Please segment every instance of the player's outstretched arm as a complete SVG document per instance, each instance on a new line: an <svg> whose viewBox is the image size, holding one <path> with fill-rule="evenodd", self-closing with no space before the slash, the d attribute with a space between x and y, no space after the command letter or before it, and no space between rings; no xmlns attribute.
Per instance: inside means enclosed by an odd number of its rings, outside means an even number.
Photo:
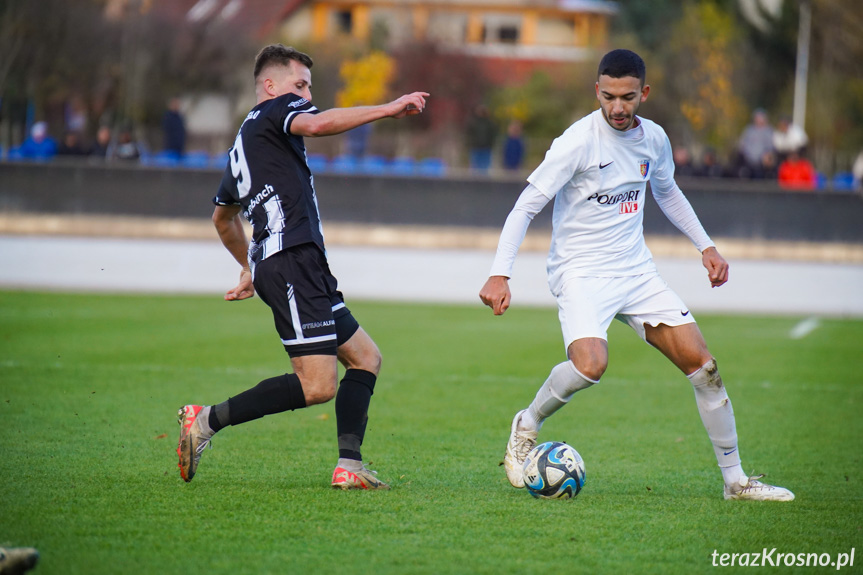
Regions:
<svg viewBox="0 0 863 575"><path fill-rule="evenodd" d="M247 259L248 243L239 213L240 213L240 206L216 206L212 219L218 234L223 244L242 268L238 285L226 292L224 299L228 301L242 300L253 297L255 292Z"/></svg>
<svg viewBox="0 0 863 575"><path fill-rule="evenodd" d="M702 263L707 270L709 279L712 287L719 287L728 281L729 269L729 265L725 259L718 252L715 247L708 247L702 253Z"/></svg>
<svg viewBox="0 0 863 575"><path fill-rule="evenodd" d="M415 92L403 96L389 103L377 106L370 106L330 109L317 114L298 114L291 123L290 130L292 134L307 137L315 137L335 135L368 123L388 117L398 119L408 116L420 114L424 110L429 93L423 92Z"/></svg>
<svg viewBox="0 0 863 575"><path fill-rule="evenodd" d="M490 276L479 293L480 300L486 305L492 308L494 315L501 315L510 307L511 293L508 283L509 278L502 276Z"/></svg>

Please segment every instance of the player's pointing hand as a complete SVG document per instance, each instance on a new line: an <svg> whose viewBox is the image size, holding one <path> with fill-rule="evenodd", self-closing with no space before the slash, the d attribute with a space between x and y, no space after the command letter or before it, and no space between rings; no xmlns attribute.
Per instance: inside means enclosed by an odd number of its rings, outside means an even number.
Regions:
<svg viewBox="0 0 863 575"><path fill-rule="evenodd" d="M415 92L410 94L404 95L391 103L393 110L391 117L399 119L408 115L416 115L422 113L426 104L426 99L431 94L424 92Z"/></svg>

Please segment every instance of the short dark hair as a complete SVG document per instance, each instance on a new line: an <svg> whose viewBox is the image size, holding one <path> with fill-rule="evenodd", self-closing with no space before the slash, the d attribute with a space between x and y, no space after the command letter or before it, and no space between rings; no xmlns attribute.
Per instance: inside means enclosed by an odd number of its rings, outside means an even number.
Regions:
<svg viewBox="0 0 863 575"><path fill-rule="evenodd" d="M313 65L312 58L308 55L293 48L285 46L281 44L273 44L265 47L259 52L255 59L254 78L257 79L263 69L271 65L289 66L291 61L296 61L310 69Z"/></svg>
<svg viewBox="0 0 863 575"><path fill-rule="evenodd" d="M597 78L604 75L614 78L621 78L629 76L634 77L639 79L643 86L646 78L646 67L642 58L637 54L629 50L621 49L616 49L606 54L600 62L598 69Z"/></svg>

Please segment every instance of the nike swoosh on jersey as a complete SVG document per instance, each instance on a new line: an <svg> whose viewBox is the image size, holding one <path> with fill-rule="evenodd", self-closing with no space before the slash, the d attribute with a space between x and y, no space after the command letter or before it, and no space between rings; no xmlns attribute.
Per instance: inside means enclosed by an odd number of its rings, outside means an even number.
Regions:
<svg viewBox="0 0 863 575"><path fill-rule="evenodd" d="M688 310L684 311L686 312L682 311L681 310L681 315L685 317L686 316L691 312Z"/></svg>
<svg viewBox="0 0 863 575"><path fill-rule="evenodd" d="M599 165L599 169L603 169L607 167L608 166L614 162L612 161L605 164L600 163Z"/></svg>

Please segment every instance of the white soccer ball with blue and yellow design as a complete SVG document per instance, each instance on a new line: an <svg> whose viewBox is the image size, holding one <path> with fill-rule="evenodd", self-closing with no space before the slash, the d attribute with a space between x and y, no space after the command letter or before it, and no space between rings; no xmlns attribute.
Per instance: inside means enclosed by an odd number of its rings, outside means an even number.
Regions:
<svg viewBox="0 0 863 575"><path fill-rule="evenodd" d="M568 499L576 496L581 490L585 482L585 467L582 457L574 448L563 442L547 442L538 445L529 453L524 462L524 475L525 487L532 496L543 499Z"/></svg>

